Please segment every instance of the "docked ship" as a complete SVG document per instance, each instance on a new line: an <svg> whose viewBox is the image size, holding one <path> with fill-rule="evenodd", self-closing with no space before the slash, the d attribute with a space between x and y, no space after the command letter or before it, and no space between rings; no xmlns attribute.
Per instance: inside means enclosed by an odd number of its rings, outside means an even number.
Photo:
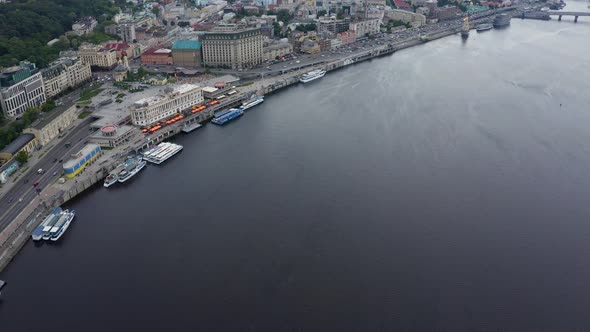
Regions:
<svg viewBox="0 0 590 332"><path fill-rule="evenodd" d="M61 208L57 207L45 218L41 224L34 229L31 236L33 241L38 241L44 238L43 237L45 227L49 225L49 223L55 220L54 223L57 221L61 212Z"/></svg>
<svg viewBox="0 0 590 332"><path fill-rule="evenodd" d="M117 180L118 182L123 183L135 175L145 167L147 163L146 161L142 160L142 156L135 156L137 157L130 158L125 162L123 168L118 175Z"/></svg>
<svg viewBox="0 0 590 332"><path fill-rule="evenodd" d="M176 144L167 142L163 142L156 147L149 150L143 153L143 159L152 163L156 164L160 164L173 156L182 150L184 146Z"/></svg>
<svg viewBox="0 0 590 332"><path fill-rule="evenodd" d="M56 241L60 239L62 235L63 235L70 225L72 221L75 216L75 210L69 210L65 209L61 214L59 219L51 229L49 233L50 233L50 241Z"/></svg>
<svg viewBox="0 0 590 332"><path fill-rule="evenodd" d="M503 14L497 14L493 22L493 27L495 28L499 28L504 27L510 25L511 16L508 14L501 13Z"/></svg>
<svg viewBox="0 0 590 332"><path fill-rule="evenodd" d="M244 114L244 113L243 109L239 108L232 108L230 109L225 111L215 116L213 120L211 120L212 123L218 125L223 125L230 121L231 121L239 117Z"/></svg>
<svg viewBox="0 0 590 332"><path fill-rule="evenodd" d="M0 291L6 284L6 282L2 280L0 280ZM0 294L1 296L1 291Z"/></svg>
<svg viewBox="0 0 590 332"><path fill-rule="evenodd" d="M264 99L265 98L256 96L256 97L253 98L243 103L240 108L244 111L248 109L264 102Z"/></svg>
<svg viewBox="0 0 590 332"><path fill-rule="evenodd" d="M121 170L118 168L116 168L113 172L109 173L109 175L105 178L103 186L106 188L107 188L114 184L118 182L118 174Z"/></svg>
<svg viewBox="0 0 590 332"><path fill-rule="evenodd" d="M481 32L485 31L490 30L493 28L493 25L489 23L483 23L475 26L475 28L477 32Z"/></svg>
<svg viewBox="0 0 590 332"><path fill-rule="evenodd" d="M324 76L326 73L326 71L322 70L315 70L304 74L300 77L299 81L303 83L307 83L320 78Z"/></svg>
<svg viewBox="0 0 590 332"><path fill-rule="evenodd" d="M43 222L44 226L43 228L42 239L45 240L50 240L51 236L51 231L55 225L56 225L60 218L62 214L61 208L57 208L53 211L58 213L55 213L50 214Z"/></svg>

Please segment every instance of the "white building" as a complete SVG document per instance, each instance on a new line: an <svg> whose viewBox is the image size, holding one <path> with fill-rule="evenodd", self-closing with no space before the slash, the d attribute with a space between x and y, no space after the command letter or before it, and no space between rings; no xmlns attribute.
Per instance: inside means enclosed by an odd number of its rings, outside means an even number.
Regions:
<svg viewBox="0 0 590 332"><path fill-rule="evenodd" d="M129 107L131 115L131 120L134 125L143 126L150 125L167 118L179 112L183 111L203 102L202 88L197 85L191 84L183 84L173 88L169 87L161 94L145 98L137 101Z"/></svg>
<svg viewBox="0 0 590 332"><path fill-rule="evenodd" d="M410 23L412 27L419 27L426 24L426 16L418 13L414 13L402 10L394 9L390 9L385 12L385 17L391 20L397 20L401 21L405 23Z"/></svg>
<svg viewBox="0 0 590 332"><path fill-rule="evenodd" d="M90 64L85 64L76 58L61 58L50 64L48 68L42 70L41 73L43 77L44 86L47 98L51 98L55 96L69 88L74 88L82 83L91 79L91 73Z"/></svg>
<svg viewBox="0 0 590 332"><path fill-rule="evenodd" d="M120 31L120 36L123 42L131 43L136 39L136 35L135 26L133 23L123 23L119 25Z"/></svg>
<svg viewBox="0 0 590 332"><path fill-rule="evenodd" d="M0 104L5 115L11 118L15 118L24 113L29 108L39 106L46 101L46 98L42 75L38 70L35 65L27 62L23 62L18 66L8 68L0 73Z"/></svg>
<svg viewBox="0 0 590 332"><path fill-rule="evenodd" d="M79 36L87 34L93 32L97 25L97 21L93 17L87 16L89 17L85 17L78 21L73 24L72 27L73 32Z"/></svg>
<svg viewBox="0 0 590 332"><path fill-rule="evenodd" d="M380 21L377 19L372 19L370 20L366 20L354 22L350 22L349 29L352 31L354 31L357 38L363 37L368 34L369 35L375 34L380 32Z"/></svg>
<svg viewBox="0 0 590 332"><path fill-rule="evenodd" d="M117 54L115 49L104 49L103 47L92 45L84 45L80 47L78 54L81 62L85 64L88 64L92 67L96 67L106 69L110 69L114 67L117 63Z"/></svg>

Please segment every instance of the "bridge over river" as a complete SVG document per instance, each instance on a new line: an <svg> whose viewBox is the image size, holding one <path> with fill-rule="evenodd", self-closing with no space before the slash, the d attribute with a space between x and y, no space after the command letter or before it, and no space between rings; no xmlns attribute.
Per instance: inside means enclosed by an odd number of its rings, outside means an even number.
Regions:
<svg viewBox="0 0 590 332"><path fill-rule="evenodd" d="M590 16L590 12L578 12L558 11L547 11L546 13L551 16L558 16L558 20L561 21L563 15L564 16L574 16L574 22L577 22L579 16Z"/></svg>

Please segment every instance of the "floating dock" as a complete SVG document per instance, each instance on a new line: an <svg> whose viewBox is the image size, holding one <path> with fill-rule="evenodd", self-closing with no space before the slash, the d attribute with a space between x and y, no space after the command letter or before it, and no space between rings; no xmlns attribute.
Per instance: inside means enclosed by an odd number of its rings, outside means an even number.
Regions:
<svg viewBox="0 0 590 332"><path fill-rule="evenodd" d="M189 133L197 129L202 127L203 126L199 123L193 123L195 124L184 126L185 127L181 130L185 133Z"/></svg>

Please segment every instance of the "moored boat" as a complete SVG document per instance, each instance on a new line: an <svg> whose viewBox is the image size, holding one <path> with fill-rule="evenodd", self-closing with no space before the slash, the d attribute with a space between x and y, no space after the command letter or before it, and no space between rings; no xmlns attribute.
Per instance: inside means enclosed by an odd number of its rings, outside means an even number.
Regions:
<svg viewBox="0 0 590 332"><path fill-rule="evenodd" d="M239 117L245 112L240 108L232 108L217 115L216 114L214 118L211 122L217 125L222 125Z"/></svg>
<svg viewBox="0 0 590 332"><path fill-rule="evenodd" d="M61 212L61 208L57 207L43 220L41 224L34 229L31 236L32 236L33 241L38 241L42 239L43 239L44 230L47 225L52 221L53 221L55 216L58 216Z"/></svg>
<svg viewBox="0 0 590 332"><path fill-rule="evenodd" d="M149 150L143 153L143 159L152 163L156 164L160 164L173 156L179 152L183 149L182 145L167 142L163 142L156 147Z"/></svg>
<svg viewBox="0 0 590 332"><path fill-rule="evenodd" d="M326 71L319 69L304 74L300 77L299 81L303 83L307 83L320 78L324 76L326 73Z"/></svg>
<svg viewBox="0 0 590 332"><path fill-rule="evenodd" d="M50 233L52 229L59 220L63 212L62 212L61 208L57 208L53 210L58 212L57 213L53 213L44 220L43 234L42 237L43 240L49 240L51 237L51 233Z"/></svg>
<svg viewBox="0 0 590 332"><path fill-rule="evenodd" d="M504 27L510 25L511 17L510 15L502 13L502 14L497 14L493 22L493 27L495 28L499 28Z"/></svg>
<svg viewBox="0 0 590 332"><path fill-rule="evenodd" d="M240 108L245 111L246 110L264 102L264 99L265 98L256 96L256 97L249 100L243 103Z"/></svg>
<svg viewBox="0 0 590 332"><path fill-rule="evenodd" d="M64 210L61 214L61 216L56 224L52 228L50 232L50 241L58 241L61 237L69 227L71 223L75 216L75 210Z"/></svg>
<svg viewBox="0 0 590 332"><path fill-rule="evenodd" d="M123 183L125 182L135 175L145 167L147 163L143 160L141 156L138 156L133 158L129 158L124 164L123 170L118 174L118 182Z"/></svg>
<svg viewBox="0 0 590 332"><path fill-rule="evenodd" d="M481 23L483 24L478 24L475 28L477 32L480 32L489 30L493 28L493 25L489 23Z"/></svg>

